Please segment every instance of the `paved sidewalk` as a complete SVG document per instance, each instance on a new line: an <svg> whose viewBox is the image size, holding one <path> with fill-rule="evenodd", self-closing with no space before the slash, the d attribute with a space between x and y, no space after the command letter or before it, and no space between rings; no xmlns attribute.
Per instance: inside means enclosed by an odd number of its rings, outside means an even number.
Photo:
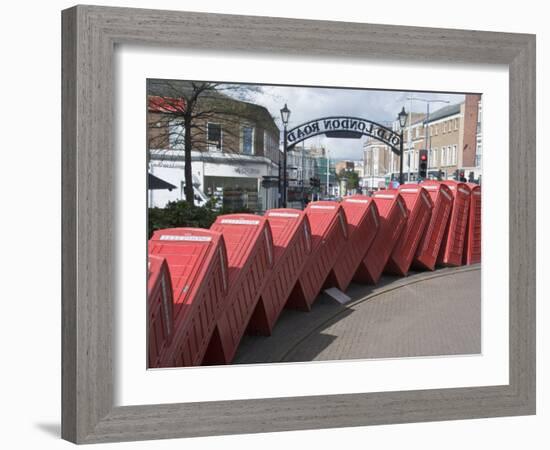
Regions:
<svg viewBox="0 0 550 450"><path fill-rule="evenodd" d="M481 353L481 288L480 265L474 265L413 274L403 278L385 276L377 286L351 285L347 293L353 300L343 306L325 294L320 295L309 313L285 310L276 325L272 337L245 336L233 363L239 364L375 358L472 354Z"/></svg>

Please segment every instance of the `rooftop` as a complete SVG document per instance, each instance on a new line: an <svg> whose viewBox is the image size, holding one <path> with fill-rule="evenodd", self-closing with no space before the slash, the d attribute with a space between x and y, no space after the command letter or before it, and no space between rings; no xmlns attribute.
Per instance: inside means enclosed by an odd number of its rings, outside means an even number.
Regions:
<svg viewBox="0 0 550 450"><path fill-rule="evenodd" d="M435 111L430 113L428 123L429 123L454 115L459 114L462 103L454 104L445 106ZM425 114L422 114L420 118L412 123L417 125L417 123L424 122L425 118Z"/></svg>
<svg viewBox="0 0 550 450"><path fill-rule="evenodd" d="M149 111L173 113L181 112L185 108L186 100L193 95L194 85L212 85L200 95L202 109L220 110L217 113L237 116L262 124L264 128L269 129L275 133L279 133L279 129L270 113L264 106L238 99L226 94L221 84L209 82L155 79L147 82L147 94L149 98Z"/></svg>

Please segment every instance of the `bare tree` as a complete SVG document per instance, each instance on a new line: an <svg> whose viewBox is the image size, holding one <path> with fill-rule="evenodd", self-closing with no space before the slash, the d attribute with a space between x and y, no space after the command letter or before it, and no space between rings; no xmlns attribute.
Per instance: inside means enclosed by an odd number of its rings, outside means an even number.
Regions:
<svg viewBox="0 0 550 450"><path fill-rule="evenodd" d="M157 102L156 111L160 113L148 119L148 143L149 149L160 148L184 148L184 189L185 199L189 204L194 205L194 193L192 171L192 150L204 151L208 149L208 132L206 124L213 119L223 117L225 123L232 122L236 124L243 118L248 118L246 108L241 108L241 102L235 100L247 100L263 90L260 86L216 83L211 82L167 80L148 80L148 95L152 97L151 102Z"/></svg>

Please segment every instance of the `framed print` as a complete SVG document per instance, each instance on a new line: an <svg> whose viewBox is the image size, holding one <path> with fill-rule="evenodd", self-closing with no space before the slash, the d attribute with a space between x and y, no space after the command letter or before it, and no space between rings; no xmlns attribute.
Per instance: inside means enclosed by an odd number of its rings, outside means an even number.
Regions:
<svg viewBox="0 0 550 450"><path fill-rule="evenodd" d="M535 414L535 39L533 35L86 6L63 10L62 82L63 209L62 436L76 444ZM429 347L423 334L416 336L420 346L396 353L398 333L364 324L378 324L376 302L355 301L417 281L416 291L427 279L448 292L447 303L455 308L444 345ZM465 246L454 252L451 240L437 255L393 249L356 272L376 236L364 237L381 221L406 229L404 216L425 227L429 220L454 237L460 220L473 229L455 240ZM363 185L343 158L337 171L323 139L362 143ZM474 246L476 216L460 212L460 193L480 193L483 188L483 207L469 207L483 216L484 245ZM386 348L334 344L340 328L357 330L360 336L386 335ZM261 273L274 273L279 264L281 275L275 290L294 307L313 313L287 313L271 298ZM384 270L401 277L366 294L353 278L377 283ZM316 252L316 262L334 258L331 266L310 268L318 277L299 278L309 270L304 255ZM443 204L452 197L456 218L436 219L434 204ZM251 305L224 315L207 302L218 295L229 305ZM462 277L473 292L441 286L448 273ZM282 244L271 230L284 225L296 236ZM335 297L316 309L311 306L322 288ZM181 268L200 264L195 281L184 280ZM245 242L234 240L241 228L255 227ZM232 260L255 260L248 274ZM315 241L333 244L333 250L322 255ZM180 230L186 204L197 205ZM471 315L454 301L468 296ZM375 115L377 100L387 106L387 115ZM353 238L353 222L364 229L360 239ZM422 232L408 234L417 249ZM352 268L345 271L346 263L362 248ZM386 179L378 173L383 164L392 175ZM397 294L390 305L408 305ZM489 163L481 169L481 145ZM201 155L190 171L194 150ZM301 269L283 274L290 263ZM435 265L457 266L431 272ZM471 340L460 341L465 327ZM331 225L322 232L315 221ZM382 248L396 238L380 239ZM415 263L418 271L404 278ZM173 252L186 255L179 263Z"/></svg>

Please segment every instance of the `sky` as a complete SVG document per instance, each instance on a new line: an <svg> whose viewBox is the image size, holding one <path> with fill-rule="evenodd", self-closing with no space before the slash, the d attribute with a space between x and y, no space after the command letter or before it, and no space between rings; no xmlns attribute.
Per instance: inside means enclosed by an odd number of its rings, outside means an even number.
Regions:
<svg viewBox="0 0 550 450"><path fill-rule="evenodd" d="M283 129L279 111L286 103L291 112L288 128L291 128L313 119L334 115L344 115L360 117L381 123L394 121L404 105L407 112L411 109L411 102L407 98L411 96L428 100L446 100L452 104L464 102L464 94L373 90L361 89L273 86L263 86L260 92L252 92L247 100L266 107L274 118L278 126ZM318 136L305 141L305 146L312 145L323 145L330 150L331 159L338 160L359 160L363 158L362 154L363 140L327 138L323 136ZM426 113L426 103L421 101L412 101L412 111ZM431 112L445 106L445 103L433 103L429 106Z"/></svg>

